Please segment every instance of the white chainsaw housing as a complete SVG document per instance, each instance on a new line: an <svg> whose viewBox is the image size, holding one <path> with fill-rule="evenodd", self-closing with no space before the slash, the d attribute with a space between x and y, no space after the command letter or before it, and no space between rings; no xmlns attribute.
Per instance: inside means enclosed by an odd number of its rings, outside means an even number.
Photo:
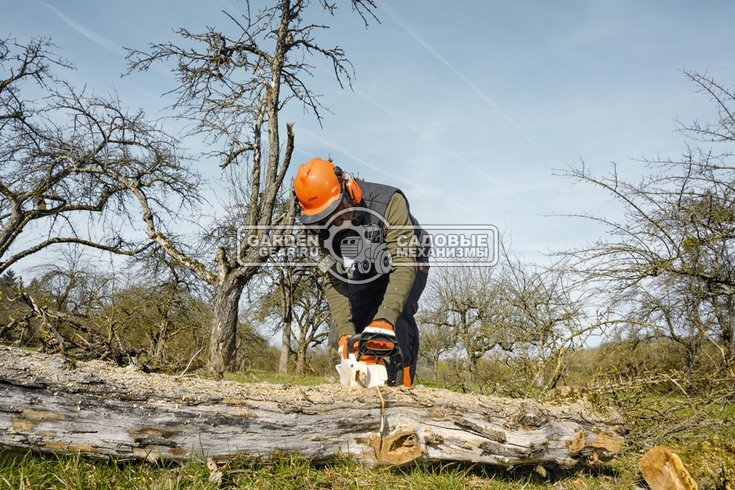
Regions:
<svg viewBox="0 0 735 490"><path fill-rule="evenodd" d="M350 354L347 359L343 359L340 364L335 366L340 376L341 385L351 388L355 387L370 388L378 386L384 386L387 380L387 371L384 365L380 364L369 364L361 361L357 361L354 354Z"/></svg>

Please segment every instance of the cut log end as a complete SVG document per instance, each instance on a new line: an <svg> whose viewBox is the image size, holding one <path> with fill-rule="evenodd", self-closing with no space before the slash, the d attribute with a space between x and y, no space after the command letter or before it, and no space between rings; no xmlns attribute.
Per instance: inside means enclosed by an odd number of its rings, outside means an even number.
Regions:
<svg viewBox="0 0 735 490"><path fill-rule="evenodd" d="M639 462L639 467L646 481L652 490L697 490L698 486L684 466L680 458L670 449L664 446L657 446L646 452Z"/></svg>
<svg viewBox="0 0 735 490"><path fill-rule="evenodd" d="M402 426L385 436L374 435L370 437L370 444L374 450L374 455L377 462L393 465L403 465L421 459L425 456L425 451L421 449L420 438L415 428Z"/></svg>
<svg viewBox="0 0 735 490"><path fill-rule="evenodd" d="M317 462L347 455L363 463L401 465L413 462L466 461L504 466L555 464L566 467L606 462L622 449L624 429L621 417L613 412L600 413L584 400L546 405L532 400L499 398L418 387L371 390L348 390L334 384L310 387L266 384L243 384L148 374L96 362L72 364L59 356L50 356L9 347L0 347L0 445L6 448L47 452L73 452L100 457L182 460L198 457L221 461L237 456L273 458L292 453Z"/></svg>

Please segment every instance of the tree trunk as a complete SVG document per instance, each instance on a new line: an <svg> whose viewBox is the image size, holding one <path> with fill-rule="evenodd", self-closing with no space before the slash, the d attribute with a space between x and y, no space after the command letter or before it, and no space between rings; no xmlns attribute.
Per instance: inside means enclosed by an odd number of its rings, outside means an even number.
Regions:
<svg viewBox="0 0 735 490"><path fill-rule="evenodd" d="M210 370L220 380L225 370L231 368L234 361L236 352L237 326L238 321L239 303L243 288L243 284L237 280L233 273L226 273L221 279L215 288L213 302L213 318L209 346Z"/></svg>
<svg viewBox="0 0 735 490"><path fill-rule="evenodd" d="M72 363L60 355L50 356L13 347L0 346L0 448L24 451L76 453L99 457L186 461L203 455L222 461L238 455L266 459L292 454L322 462L345 454L363 463L405 464L414 461L469 461L509 467L524 464L587 465L612 458L622 446L625 429L619 414L596 411L588 401L578 398L546 404L526 399L509 399L418 387L349 390L335 384L309 387L289 385L247 384L149 374L97 361Z"/></svg>
<svg viewBox="0 0 735 490"><path fill-rule="evenodd" d="M468 351L468 355L467 362L468 371L467 375L461 378L466 382L471 383L475 381L478 367L479 358L475 356L474 352Z"/></svg>
<svg viewBox="0 0 735 490"><path fill-rule="evenodd" d="M306 353L308 345L305 341L300 341L297 351L296 366L296 374L303 375L305 366Z"/></svg>
<svg viewBox="0 0 735 490"><path fill-rule="evenodd" d="M543 390L546 386L546 372L545 374L547 360L543 358L542 354L537 354L536 361L531 360L531 364L535 370L535 373L533 373L534 385L535 388L538 388Z"/></svg>
<svg viewBox="0 0 735 490"><path fill-rule="evenodd" d="M278 370L279 374L287 374L288 370L288 364L290 351L291 335L291 321L284 321L282 329L282 343L280 353L279 366Z"/></svg>
<svg viewBox="0 0 735 490"><path fill-rule="evenodd" d="M166 345L168 329L168 320L164 320L163 325L159 325L157 331L156 329L152 335L151 341L152 355L152 360L156 362L164 360L163 353Z"/></svg>

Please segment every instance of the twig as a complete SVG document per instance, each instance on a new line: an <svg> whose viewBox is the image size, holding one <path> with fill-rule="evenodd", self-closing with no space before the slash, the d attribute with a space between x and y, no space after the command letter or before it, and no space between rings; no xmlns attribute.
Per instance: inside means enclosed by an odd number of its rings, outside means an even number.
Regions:
<svg viewBox="0 0 735 490"><path fill-rule="evenodd" d="M184 376L197 356L201 353L204 348L205 347L201 347L192 357L186 367L179 376L180 377Z"/></svg>

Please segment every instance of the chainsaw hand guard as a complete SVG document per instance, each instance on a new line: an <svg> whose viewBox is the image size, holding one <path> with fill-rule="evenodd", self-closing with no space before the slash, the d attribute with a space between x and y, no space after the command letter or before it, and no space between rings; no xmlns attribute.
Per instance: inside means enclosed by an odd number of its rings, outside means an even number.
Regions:
<svg viewBox="0 0 735 490"><path fill-rule="evenodd" d="M360 336L358 347L358 360L365 358L383 359L393 357L400 353L400 349L395 336L392 332L383 331L379 332L370 330L366 328Z"/></svg>

